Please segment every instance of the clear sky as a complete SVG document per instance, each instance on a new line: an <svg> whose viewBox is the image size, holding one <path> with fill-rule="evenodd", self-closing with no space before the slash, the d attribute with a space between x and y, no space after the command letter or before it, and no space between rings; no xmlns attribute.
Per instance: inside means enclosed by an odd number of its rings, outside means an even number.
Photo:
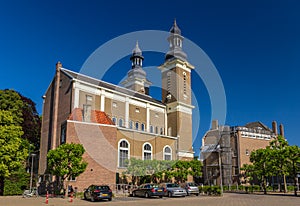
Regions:
<svg viewBox="0 0 300 206"><path fill-rule="evenodd" d="M100 46L106 42L121 35L131 32L145 30L152 30L169 31L175 18L182 31L182 35L196 44L209 56L218 71L223 83L226 94L227 106L226 124L231 126L244 125L249 122L260 121L270 127L273 120L285 125L285 135L291 145L300 145L299 125L300 115L299 107L300 101L299 83L300 65L300 2L291 0L279 1L275 0L255 1L202 1L178 0L168 1L164 0L138 1L74 1L68 0L52 1L6 1L0 0L0 89L11 88L32 99L37 105L38 112L42 113L42 97L54 75L56 62L60 60L65 68L79 72L86 59ZM198 154L201 143L201 139L205 131L210 128L211 116L211 104L207 90L200 78L193 77L192 87L197 96L200 112L200 122L194 127L199 127L199 132L194 135L194 148ZM115 64L111 69L110 75L106 75L104 80L117 84L124 76L130 68L129 56ZM144 65L160 65L163 61L163 55L144 51ZM153 88L152 95L159 98ZM144 42L139 42L142 50ZM134 45L128 50L133 49Z"/></svg>

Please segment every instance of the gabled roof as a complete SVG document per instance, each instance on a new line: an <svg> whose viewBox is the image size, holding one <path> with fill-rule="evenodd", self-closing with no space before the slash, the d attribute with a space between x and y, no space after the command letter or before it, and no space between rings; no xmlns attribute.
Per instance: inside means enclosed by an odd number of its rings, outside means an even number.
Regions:
<svg viewBox="0 0 300 206"><path fill-rule="evenodd" d="M101 111L95 110L91 110L91 121L92 123L105 124L110 125L114 125L114 122L110 119L106 113ZM79 108L74 108L68 119L69 120L79 121L83 121L83 109Z"/></svg>
<svg viewBox="0 0 300 206"><path fill-rule="evenodd" d="M93 85L102 87L110 90L115 91L134 97L145 100L149 102L151 102L164 106L166 105L162 103L162 102L151 97L151 96L139 93L132 90L127 89L123 87L116 85L100 80L94 78L86 75L82 74L63 68L61 68L61 71L72 79L76 79L81 81L86 82Z"/></svg>
<svg viewBox="0 0 300 206"><path fill-rule="evenodd" d="M259 121L255 122L248 123L244 126L246 127L249 128L258 129L256 128L261 128L268 131L272 132L272 130L261 122Z"/></svg>

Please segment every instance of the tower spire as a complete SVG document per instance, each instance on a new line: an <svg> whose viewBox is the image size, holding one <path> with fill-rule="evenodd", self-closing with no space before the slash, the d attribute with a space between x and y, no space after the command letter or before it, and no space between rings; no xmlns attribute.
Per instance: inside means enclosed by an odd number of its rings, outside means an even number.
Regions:
<svg viewBox="0 0 300 206"><path fill-rule="evenodd" d="M170 44L169 50L166 55L165 58L165 60L169 60L174 58L178 58L184 61L188 60L187 59L187 56L185 52L182 49L183 36L181 36L181 31L177 24L176 20L175 18L173 25L170 30L170 35L168 38L169 46Z"/></svg>
<svg viewBox="0 0 300 206"><path fill-rule="evenodd" d="M121 84L126 88L145 94L149 94L149 87L152 83L146 78L146 72L142 69L142 65L144 58L142 55L142 52L137 41L135 46L133 50L132 49L132 54L130 58L131 64L131 68L128 72L127 75L127 79L124 80Z"/></svg>

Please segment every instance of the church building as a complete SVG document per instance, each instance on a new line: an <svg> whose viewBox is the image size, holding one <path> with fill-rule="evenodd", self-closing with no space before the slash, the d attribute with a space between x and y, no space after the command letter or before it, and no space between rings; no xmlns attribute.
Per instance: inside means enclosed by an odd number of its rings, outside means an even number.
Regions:
<svg viewBox="0 0 300 206"><path fill-rule="evenodd" d="M86 171L78 177L71 179L73 187L77 187L79 192L91 184L116 184L118 175L126 170L127 160L134 157L142 160L153 159L162 160L193 159L194 155L192 147L192 114L193 106L191 100L191 71L194 67L188 62L187 57L182 48L183 42L183 37L180 30L175 21L171 29L167 40L170 46L163 62L158 68L161 72L162 90L162 100L157 100L149 95L151 83L142 67L144 58L138 44L135 45L130 58L131 66L127 74L127 78L122 82L122 86L116 85L63 68L61 63L57 62L55 75L44 96L39 166L39 174L41 182L52 178L47 172L47 152L65 143L79 143L83 145L86 151L83 157L88 163Z"/></svg>

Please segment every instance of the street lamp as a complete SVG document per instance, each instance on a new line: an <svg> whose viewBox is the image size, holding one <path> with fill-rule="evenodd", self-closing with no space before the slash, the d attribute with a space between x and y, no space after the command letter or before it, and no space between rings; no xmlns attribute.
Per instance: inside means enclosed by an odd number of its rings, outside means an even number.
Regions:
<svg viewBox="0 0 300 206"><path fill-rule="evenodd" d="M33 175L33 167L34 157L37 155L33 153L31 155L32 159L31 170L30 185L30 193L32 191L32 187Z"/></svg>
<svg viewBox="0 0 300 206"><path fill-rule="evenodd" d="M221 149L219 144L217 147L218 155L219 163L220 177L220 181L221 195L223 195L223 184L222 175L223 177L222 172L222 168L221 155L220 154L222 150Z"/></svg>

